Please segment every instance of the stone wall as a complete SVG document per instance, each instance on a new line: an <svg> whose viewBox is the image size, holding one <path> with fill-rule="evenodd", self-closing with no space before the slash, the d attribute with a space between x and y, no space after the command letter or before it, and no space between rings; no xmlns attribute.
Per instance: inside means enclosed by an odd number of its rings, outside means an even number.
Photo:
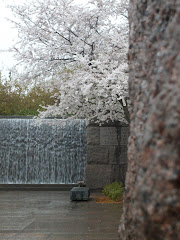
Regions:
<svg viewBox="0 0 180 240"><path fill-rule="evenodd" d="M88 125L87 130L87 161L86 176L86 180L87 186L93 189L102 188L106 185L111 183L114 181L118 181L125 182L125 176L127 168L127 147L129 132L129 128L127 125L119 123L113 123L115 124L104 125L100 127L92 124Z"/></svg>
<svg viewBox="0 0 180 240"><path fill-rule="evenodd" d="M128 169L126 181L126 190L123 213L120 226L119 232L121 240L171 240L179 239L180 229L180 225L176 222L180 221L180 132L180 0L130 0L130 9L129 13L130 29L130 47L129 51L130 71L129 86L132 103L132 107L128 159Z"/></svg>

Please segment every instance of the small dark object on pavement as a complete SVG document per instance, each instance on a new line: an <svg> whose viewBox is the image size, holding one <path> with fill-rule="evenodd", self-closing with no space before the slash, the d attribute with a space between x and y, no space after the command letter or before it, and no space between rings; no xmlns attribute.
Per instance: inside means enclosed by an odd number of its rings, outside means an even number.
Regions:
<svg viewBox="0 0 180 240"><path fill-rule="evenodd" d="M75 187L71 189L70 192L70 200L73 201L78 201L87 200L85 201L89 200L90 192L89 188L85 187Z"/></svg>

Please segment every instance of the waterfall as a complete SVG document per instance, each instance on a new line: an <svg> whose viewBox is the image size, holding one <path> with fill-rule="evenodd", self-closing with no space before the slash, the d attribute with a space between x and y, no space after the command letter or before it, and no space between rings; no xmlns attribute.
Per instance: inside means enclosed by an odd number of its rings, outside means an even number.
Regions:
<svg viewBox="0 0 180 240"><path fill-rule="evenodd" d="M85 120L72 120L50 119L37 120L35 119L0 119L0 184L66 184L75 183L79 180L85 180L86 154L86 124Z"/></svg>

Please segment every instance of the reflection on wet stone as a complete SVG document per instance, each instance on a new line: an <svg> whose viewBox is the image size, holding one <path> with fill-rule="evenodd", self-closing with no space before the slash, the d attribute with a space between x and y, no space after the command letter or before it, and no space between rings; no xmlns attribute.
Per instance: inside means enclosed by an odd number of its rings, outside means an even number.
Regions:
<svg viewBox="0 0 180 240"><path fill-rule="evenodd" d="M0 197L0 239L5 240L83 240L109 240L118 240L118 234L117 234L120 215L123 206L119 204L97 204L94 196L100 193L92 193L89 201L71 202L69 198L69 191L53 191L55 192L43 191L36 192L30 191L2 191Z"/></svg>

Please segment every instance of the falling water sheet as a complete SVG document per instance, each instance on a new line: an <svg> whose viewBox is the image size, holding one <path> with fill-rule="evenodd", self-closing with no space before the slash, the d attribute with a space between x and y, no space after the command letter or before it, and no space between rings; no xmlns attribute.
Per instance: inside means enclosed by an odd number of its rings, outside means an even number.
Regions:
<svg viewBox="0 0 180 240"><path fill-rule="evenodd" d="M0 119L0 184L7 184L68 184L75 183L79 180L85 180L86 155L86 124L85 120L72 120L50 119L39 120L33 119Z"/></svg>

